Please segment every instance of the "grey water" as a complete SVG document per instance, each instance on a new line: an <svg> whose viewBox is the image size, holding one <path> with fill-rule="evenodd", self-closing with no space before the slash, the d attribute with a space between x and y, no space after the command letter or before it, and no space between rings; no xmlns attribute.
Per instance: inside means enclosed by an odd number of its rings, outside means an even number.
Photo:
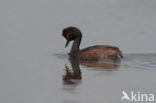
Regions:
<svg viewBox="0 0 156 103"><path fill-rule="evenodd" d="M121 103L122 91L129 93L132 91L144 93L151 93L156 95L156 50L155 46L156 42L156 19L156 0L63 0L1 0L0 3L0 102L3 103ZM123 53L124 57L116 70L115 68L111 70L93 67L90 67L79 64L78 66L80 70L79 75L69 83L65 83L64 77L66 73L67 67L72 73L72 68L71 63L66 54L70 51L71 44L66 48L64 49L65 41L61 34L63 28L69 26L76 26L82 31L83 35L81 46L83 48L94 45L114 45L119 47Z"/></svg>

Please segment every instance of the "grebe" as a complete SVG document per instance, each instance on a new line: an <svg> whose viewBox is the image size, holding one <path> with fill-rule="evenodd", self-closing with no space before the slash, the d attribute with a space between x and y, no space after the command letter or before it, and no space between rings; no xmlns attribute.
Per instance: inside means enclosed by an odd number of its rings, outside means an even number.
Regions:
<svg viewBox="0 0 156 103"><path fill-rule="evenodd" d="M64 29L63 30L62 35L64 36L67 41L65 47L67 47L69 43L69 42L73 40L75 42L73 42L71 50L69 54L72 57L74 57L78 59L79 60L91 60L89 61L96 60L119 60L123 57L121 52L118 47L105 45L97 45L85 48L85 49L80 50L80 45L82 37L82 33L81 32L78 28L74 27L68 27Z"/></svg>

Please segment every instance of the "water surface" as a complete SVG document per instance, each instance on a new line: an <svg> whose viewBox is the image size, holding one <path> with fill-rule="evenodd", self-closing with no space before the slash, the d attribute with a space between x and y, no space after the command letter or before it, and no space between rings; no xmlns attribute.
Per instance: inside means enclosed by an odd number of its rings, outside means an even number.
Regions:
<svg viewBox="0 0 156 103"><path fill-rule="evenodd" d="M58 0L1 0L0 3L0 75L0 102L3 103L98 103L121 103L122 91L139 91L147 93L153 93L156 95L156 52L155 43L156 45L156 19L156 0L95 0L97 1L89 0L79 0L75 1L71 0L66 1ZM80 65L79 66L81 73L76 75L77 79L72 81L71 84L67 83L63 80L63 77L66 73L65 69L69 68L72 73L72 67L67 55L66 54L70 51L71 43L66 49L64 48L65 42L64 38L61 35L62 29L71 25L76 26L80 28L83 34L83 40L82 38L81 48L93 45L114 45L120 47L124 55L124 58L118 66L118 68L111 70Z"/></svg>

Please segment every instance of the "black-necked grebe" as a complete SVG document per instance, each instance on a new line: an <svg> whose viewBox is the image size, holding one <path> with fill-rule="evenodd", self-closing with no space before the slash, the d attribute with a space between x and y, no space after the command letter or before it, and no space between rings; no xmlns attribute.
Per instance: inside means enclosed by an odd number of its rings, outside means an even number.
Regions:
<svg viewBox="0 0 156 103"><path fill-rule="evenodd" d="M70 56L75 57L80 60L102 60L109 59L113 60L120 59L123 57L121 52L118 47L105 45L99 45L93 46L80 50L79 48L81 41L82 37L82 33L81 32L78 28L74 27L69 27L64 29L62 35L66 38L67 42L65 46L66 48L67 46L68 45L70 41L74 40L74 42L73 42L71 50L69 54Z"/></svg>

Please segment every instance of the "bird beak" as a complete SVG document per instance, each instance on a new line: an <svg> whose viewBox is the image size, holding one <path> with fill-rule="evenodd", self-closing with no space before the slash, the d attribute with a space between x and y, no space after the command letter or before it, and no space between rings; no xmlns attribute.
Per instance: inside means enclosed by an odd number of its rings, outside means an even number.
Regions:
<svg viewBox="0 0 156 103"><path fill-rule="evenodd" d="M70 41L71 40L67 40L65 47L65 49L68 45Z"/></svg>

